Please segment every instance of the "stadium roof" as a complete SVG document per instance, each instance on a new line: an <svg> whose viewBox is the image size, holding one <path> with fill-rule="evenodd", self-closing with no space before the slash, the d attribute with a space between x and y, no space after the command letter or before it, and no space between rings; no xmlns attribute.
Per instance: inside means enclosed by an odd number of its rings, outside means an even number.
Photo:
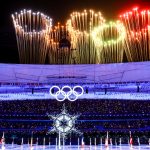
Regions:
<svg viewBox="0 0 150 150"><path fill-rule="evenodd" d="M0 64L0 100L21 100L36 99L34 100L41 99L55 99L50 93L50 88L56 85L60 88L67 85L73 89L74 85L81 86L84 90L84 92L80 99L118 99L123 100L121 99L132 100L150 100L150 62L139 62L135 63L126 63L93 65L34 65L12 64ZM59 97L61 98L63 97L60 93ZM80 93L79 89L76 90Z"/></svg>
<svg viewBox="0 0 150 150"><path fill-rule="evenodd" d="M132 63L123 63L113 64L83 65L42 65L10 64L0 64L0 83L52 83L50 84L59 83L104 83L125 82L149 82L150 80L150 62L136 62Z"/></svg>

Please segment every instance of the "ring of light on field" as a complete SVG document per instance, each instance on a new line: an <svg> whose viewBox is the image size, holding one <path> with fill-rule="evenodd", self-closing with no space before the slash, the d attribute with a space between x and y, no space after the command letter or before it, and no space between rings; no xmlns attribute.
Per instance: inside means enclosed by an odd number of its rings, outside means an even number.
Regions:
<svg viewBox="0 0 150 150"><path fill-rule="evenodd" d="M53 86L51 87L49 92L51 96L55 97L57 101L65 101L63 100L68 99L70 101L75 101L79 98L78 97L84 94L84 89L80 86L74 86L73 89L69 86L63 86L61 90L58 86ZM75 90L76 88L80 88L81 89L81 93L80 94L76 91ZM55 94L51 92L53 91L52 90L55 88L59 89L58 90ZM63 96L63 99L60 99L58 98L60 94ZM70 96L72 95L72 94L76 97L72 99L71 98ZM69 90L68 92L63 91L66 89L70 89Z"/></svg>
<svg viewBox="0 0 150 150"><path fill-rule="evenodd" d="M111 23L101 25L97 27L92 31L91 35L94 42L97 47L106 46L116 44L124 40L126 35L126 31L124 26L119 21L117 22L109 22ZM99 35L106 29L108 28L116 28L119 34L119 37L116 39L115 39L104 41L102 35Z"/></svg>

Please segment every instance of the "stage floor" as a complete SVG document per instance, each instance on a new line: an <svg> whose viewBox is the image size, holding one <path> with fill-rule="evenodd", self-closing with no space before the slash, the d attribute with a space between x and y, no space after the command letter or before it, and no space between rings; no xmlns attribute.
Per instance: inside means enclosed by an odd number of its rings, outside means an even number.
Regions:
<svg viewBox="0 0 150 150"><path fill-rule="evenodd" d="M67 146L61 147L61 149L60 150L150 150L150 146L148 145L135 146L131 147L127 145L117 146L109 146L109 148L107 148L104 146L90 146L92 147L85 145L87 146L81 147L79 147L75 145L71 145L73 146ZM5 147L1 147L1 149L0 150L58 150L60 149L59 148L53 145L48 146L50 145L43 146L41 145L33 145L32 147L27 145L19 146L21 145L15 145L15 143L12 147L12 145L5 145Z"/></svg>

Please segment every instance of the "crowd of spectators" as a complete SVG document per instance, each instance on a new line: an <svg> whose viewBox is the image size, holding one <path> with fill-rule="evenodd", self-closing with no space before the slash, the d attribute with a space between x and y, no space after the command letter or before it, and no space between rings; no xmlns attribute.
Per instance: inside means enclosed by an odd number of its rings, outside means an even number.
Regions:
<svg viewBox="0 0 150 150"><path fill-rule="evenodd" d="M67 109L69 113L74 113L74 114L78 113L85 114L99 114L103 115L114 114L135 114L133 113L139 114L144 113L144 114L149 112L150 107L150 103L149 101L123 100L85 100L81 99L83 100L78 100L74 102L70 102L66 100L65 102L57 102L59 101L53 100L28 100L8 101L0 101L0 110L1 114L8 114L8 113L12 114L17 114L19 115L20 113L25 114L38 114L43 115L47 113L51 113L56 114L60 113L61 108L62 110L63 103L65 103Z"/></svg>
<svg viewBox="0 0 150 150"><path fill-rule="evenodd" d="M139 136L140 137L146 136L147 140L150 136L149 132L150 128L150 101L126 100L85 100L81 99L83 100L78 100L74 102L65 101L63 102L59 102L55 100L32 100L4 101L0 101L0 133L4 132L9 135L12 134L25 135L30 137L33 133L38 136L40 135L45 136L49 129L53 128L53 120L48 117L47 113L51 115L57 115L61 113L61 112L65 103L65 108L69 114L74 115L79 115L76 122L75 127L80 131L86 136L91 137L96 136L94 137L106 136L107 130L113 138L121 136L122 137L129 135L129 131L133 132L135 137Z"/></svg>

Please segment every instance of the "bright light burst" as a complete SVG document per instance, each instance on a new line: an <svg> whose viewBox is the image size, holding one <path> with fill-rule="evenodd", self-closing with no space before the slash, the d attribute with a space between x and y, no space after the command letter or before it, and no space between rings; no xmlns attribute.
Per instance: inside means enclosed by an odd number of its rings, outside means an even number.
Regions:
<svg viewBox="0 0 150 150"><path fill-rule="evenodd" d="M150 10L140 10L136 7L120 16L120 21L105 23L105 20L100 12L96 12L92 10L85 10L82 12L73 12L65 25L58 24L52 27L52 19L40 12L33 12L32 10L28 10L24 9L18 13L17 12L12 15L13 23L15 28L18 48L19 53L20 63L38 63L42 64L45 63L46 55L48 55L50 65L51 64L87 64L108 63L123 62L123 54L125 50L127 57L128 61L145 61L150 60Z"/></svg>
<svg viewBox="0 0 150 150"><path fill-rule="evenodd" d="M40 12L33 12L32 10L28 10L24 9L18 13L12 14L13 23L15 28L17 41L18 49L19 53L20 63L33 63L31 64L38 63L45 63L45 60L47 52L48 45L47 41L48 35L51 29L52 25L52 19Z"/></svg>
<svg viewBox="0 0 150 150"><path fill-rule="evenodd" d="M127 33L125 49L128 61L145 61L150 60L150 10L140 10L137 7L127 12L120 16L120 19L124 25L126 29L126 33Z"/></svg>
<svg viewBox="0 0 150 150"><path fill-rule="evenodd" d="M100 63L109 63L118 62L122 62L123 59L124 43L126 35L126 32L124 26L118 21L116 22L110 22L106 24L106 23L97 27L92 31L91 35L93 39L95 45L97 49L97 51L99 58Z"/></svg>
<svg viewBox="0 0 150 150"><path fill-rule="evenodd" d="M75 57L76 55L76 62L80 64L89 64L98 63L97 51L91 36L91 33L94 28L103 24L105 21L100 12L95 12L92 10L85 10L82 12L73 12L71 15L71 16L70 20L67 21L68 29L71 35L71 42L73 46L76 50Z"/></svg>

